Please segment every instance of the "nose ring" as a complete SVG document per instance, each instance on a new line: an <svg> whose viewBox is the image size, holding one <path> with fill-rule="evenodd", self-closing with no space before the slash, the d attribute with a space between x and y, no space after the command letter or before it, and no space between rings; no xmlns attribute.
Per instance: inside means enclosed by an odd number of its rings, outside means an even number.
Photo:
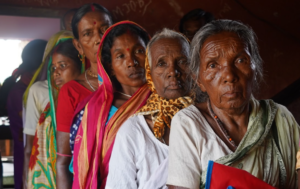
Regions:
<svg viewBox="0 0 300 189"><path fill-rule="evenodd" d="M134 64L138 64L138 61L136 60L134 60Z"/></svg>

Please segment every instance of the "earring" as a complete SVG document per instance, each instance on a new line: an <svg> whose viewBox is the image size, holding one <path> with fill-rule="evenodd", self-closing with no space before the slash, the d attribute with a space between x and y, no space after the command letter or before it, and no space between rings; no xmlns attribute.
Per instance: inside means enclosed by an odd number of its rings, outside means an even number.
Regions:
<svg viewBox="0 0 300 189"><path fill-rule="evenodd" d="M86 67L85 62L85 54L82 55L78 54L78 56L82 64L81 67L81 73L83 73L84 72Z"/></svg>

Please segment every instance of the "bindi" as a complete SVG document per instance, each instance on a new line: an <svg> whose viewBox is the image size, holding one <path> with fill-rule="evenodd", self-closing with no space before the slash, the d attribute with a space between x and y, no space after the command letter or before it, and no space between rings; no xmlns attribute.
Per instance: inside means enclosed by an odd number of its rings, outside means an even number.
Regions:
<svg viewBox="0 0 300 189"><path fill-rule="evenodd" d="M95 26L96 22L96 21L93 22Z"/></svg>
<svg viewBox="0 0 300 189"><path fill-rule="evenodd" d="M130 49L128 48L125 50L130 51Z"/></svg>

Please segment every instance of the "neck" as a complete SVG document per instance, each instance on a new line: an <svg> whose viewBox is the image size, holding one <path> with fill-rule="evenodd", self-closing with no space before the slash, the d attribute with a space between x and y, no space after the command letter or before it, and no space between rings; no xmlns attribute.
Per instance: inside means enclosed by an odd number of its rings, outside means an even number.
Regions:
<svg viewBox="0 0 300 189"><path fill-rule="evenodd" d="M128 95L133 96L133 94L141 87L137 87L123 86L122 84L122 90L118 92L122 92Z"/></svg>
<svg viewBox="0 0 300 189"><path fill-rule="evenodd" d="M97 74L98 70L97 72L97 63L91 63L91 65L90 69L93 74Z"/></svg>
<svg viewBox="0 0 300 189"><path fill-rule="evenodd" d="M213 104L211 102L211 106L213 111L219 118L223 123L225 126L227 130L238 129L238 130L242 129L247 128L249 120L250 110L250 103L248 102L244 106L237 108L225 109L220 109Z"/></svg>

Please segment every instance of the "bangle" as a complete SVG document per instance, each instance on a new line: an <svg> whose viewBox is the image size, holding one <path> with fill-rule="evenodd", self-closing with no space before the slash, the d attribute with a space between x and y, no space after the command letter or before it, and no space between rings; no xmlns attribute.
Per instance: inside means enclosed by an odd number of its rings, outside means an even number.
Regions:
<svg viewBox="0 0 300 189"><path fill-rule="evenodd" d="M296 158L297 156L296 160L297 158L296 166L296 170L300 169L300 148L297 153L297 154Z"/></svg>
<svg viewBox="0 0 300 189"><path fill-rule="evenodd" d="M56 154L60 156L68 157L72 157L72 155L62 154L57 152Z"/></svg>

